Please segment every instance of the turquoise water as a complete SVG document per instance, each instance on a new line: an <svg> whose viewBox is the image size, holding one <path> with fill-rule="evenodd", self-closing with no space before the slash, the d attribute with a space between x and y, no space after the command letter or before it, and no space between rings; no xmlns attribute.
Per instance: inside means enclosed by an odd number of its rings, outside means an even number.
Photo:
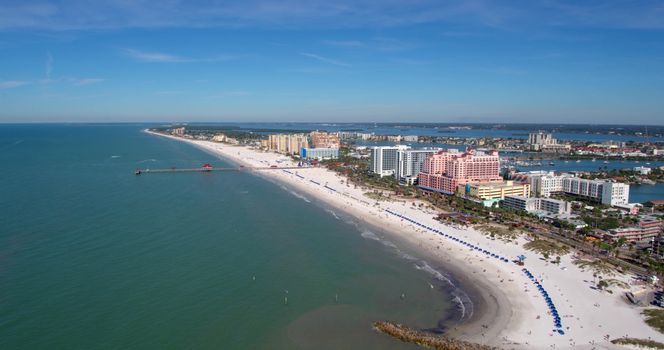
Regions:
<svg viewBox="0 0 664 350"><path fill-rule="evenodd" d="M442 320L456 314L447 285L422 269L423 262L403 255L408 251L395 249L376 230L370 231L290 193L278 185L261 178L241 173L209 173L132 175L135 168L199 166L207 161L222 166L224 162L187 144L143 134L139 125L0 125L0 349L98 349L121 348L162 349L166 348L229 349L367 349L410 349L415 347L372 332L370 325L373 320L389 319L419 328L436 328Z"/></svg>

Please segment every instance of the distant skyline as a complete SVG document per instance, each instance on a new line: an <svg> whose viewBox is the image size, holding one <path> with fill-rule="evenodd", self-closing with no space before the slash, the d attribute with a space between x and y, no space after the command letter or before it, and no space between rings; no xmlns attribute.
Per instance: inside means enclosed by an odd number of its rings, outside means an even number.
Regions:
<svg viewBox="0 0 664 350"><path fill-rule="evenodd" d="M11 0L0 3L0 122L137 122L148 121L251 122L360 122L575 123L664 125L664 5L659 1L606 0L572 1L537 0L529 1L393 1L346 0L342 1L139 1L111 0L100 4L78 0L41 1L29 2Z"/></svg>

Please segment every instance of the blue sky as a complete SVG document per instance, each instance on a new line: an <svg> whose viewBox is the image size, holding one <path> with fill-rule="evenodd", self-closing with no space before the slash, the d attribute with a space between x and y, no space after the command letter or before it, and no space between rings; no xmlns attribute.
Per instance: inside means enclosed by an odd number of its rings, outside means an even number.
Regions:
<svg viewBox="0 0 664 350"><path fill-rule="evenodd" d="M178 1L109 0L101 4L81 0L35 1L0 1L0 122L81 121L337 121L511 122L638 123L664 125L664 2L643 0L567 1L544 0L516 1L459 0L367 1Z"/></svg>

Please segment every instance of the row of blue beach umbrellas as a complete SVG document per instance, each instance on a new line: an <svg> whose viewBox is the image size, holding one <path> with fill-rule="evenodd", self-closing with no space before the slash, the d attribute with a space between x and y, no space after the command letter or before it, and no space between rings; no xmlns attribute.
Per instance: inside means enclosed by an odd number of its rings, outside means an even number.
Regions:
<svg viewBox="0 0 664 350"><path fill-rule="evenodd" d="M526 275L535 285L542 296L545 300L553 317L554 323L554 328L555 326L554 332L558 332L561 335L565 335L562 325L560 316L557 309L554 304L548 293L541 284L528 269L524 268L522 270Z"/></svg>
<svg viewBox="0 0 664 350"><path fill-rule="evenodd" d="M489 251L471 243L448 234L444 233L441 231L432 227L422 224L408 217L394 212L388 209L386 209L387 212L398 217L408 221L420 227L422 227L434 232L446 238L450 239L466 246L470 248L483 253L489 256L509 264L509 259Z"/></svg>

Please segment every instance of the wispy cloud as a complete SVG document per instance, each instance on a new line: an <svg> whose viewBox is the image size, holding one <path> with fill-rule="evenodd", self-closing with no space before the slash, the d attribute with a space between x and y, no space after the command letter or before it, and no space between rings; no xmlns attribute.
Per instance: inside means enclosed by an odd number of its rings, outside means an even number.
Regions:
<svg viewBox="0 0 664 350"><path fill-rule="evenodd" d="M37 29L60 30L186 27L192 28L211 27L272 27L301 29L306 28L381 28L441 22L477 25L492 27L528 25L548 26L634 28L664 28L664 7L659 0L642 0L637 2L625 0L583 1L539 0L526 1L450 0L445 1L435 0L404 1L394 0L288 0L246 0L241 2L213 1L196 2L147 0L139 1L116 0L96 1L65 0L39 3L14 0L5 0L0 8L0 29Z"/></svg>
<svg viewBox="0 0 664 350"><path fill-rule="evenodd" d="M49 78L31 81L23 80L8 80L0 81L0 89L7 89L19 87L34 84L67 83L76 86L84 86L99 83L105 81L105 79L99 78L82 78L69 77L65 78Z"/></svg>
<svg viewBox="0 0 664 350"><path fill-rule="evenodd" d="M382 37L375 37L362 40L323 40L322 45L353 49L364 49L386 51L395 51L409 49L415 47L414 43L401 40L396 38Z"/></svg>
<svg viewBox="0 0 664 350"><path fill-rule="evenodd" d="M50 81L51 80L51 76L53 69L53 57L51 53L49 52L47 52L47 57L45 65L45 77L47 81Z"/></svg>
<svg viewBox="0 0 664 350"><path fill-rule="evenodd" d="M526 70L514 68L506 67L483 67L481 68L477 68L476 70L480 72L487 73L502 75L521 75L529 73Z"/></svg>
<svg viewBox="0 0 664 350"><path fill-rule="evenodd" d="M248 91L242 90L225 90L227 91L222 91L214 94L208 97L212 98L219 98L238 97L242 97L252 95L252 93Z"/></svg>
<svg viewBox="0 0 664 350"><path fill-rule="evenodd" d="M354 47L356 48L361 47L365 47L366 45L364 42L356 40L324 40L322 43L325 45L343 47Z"/></svg>
<svg viewBox="0 0 664 350"><path fill-rule="evenodd" d="M27 81L13 80L6 80L4 81L0 81L0 89L9 89L23 86L28 85L31 83Z"/></svg>
<svg viewBox="0 0 664 350"><path fill-rule="evenodd" d="M304 52L301 52L300 55L314 59L324 63L344 67L350 67L350 64L332 59L321 56L316 54Z"/></svg>
<svg viewBox="0 0 664 350"><path fill-rule="evenodd" d="M132 49L127 48L123 50L126 55L136 60L144 62L154 62L173 63L188 62L192 62L192 59L175 55L165 53L155 52L149 52Z"/></svg>
<svg viewBox="0 0 664 350"><path fill-rule="evenodd" d="M69 78L66 80L76 86L82 86L94 84L99 83L105 81L105 79L99 78Z"/></svg>
<svg viewBox="0 0 664 350"><path fill-rule="evenodd" d="M234 60L251 57L248 55L232 55L222 54L206 57L191 57L176 55L168 53L144 51L130 48L126 48L122 50L125 55L135 60L143 62L164 63L194 63L217 62L221 62Z"/></svg>

